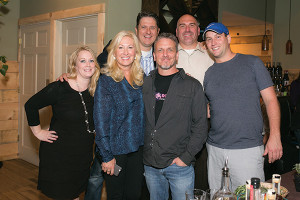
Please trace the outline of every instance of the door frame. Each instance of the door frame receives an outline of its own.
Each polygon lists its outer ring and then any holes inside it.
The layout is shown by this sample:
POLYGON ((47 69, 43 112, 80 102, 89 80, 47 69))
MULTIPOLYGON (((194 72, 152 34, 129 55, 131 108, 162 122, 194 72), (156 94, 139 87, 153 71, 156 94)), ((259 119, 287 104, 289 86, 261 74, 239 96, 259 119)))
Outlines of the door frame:
MULTIPOLYGON (((61 59, 60 56, 61 50, 59 47, 59 43, 62 39, 61 31, 62 27, 62 20, 69 18, 73 18, 91 15, 98 15, 97 46, 97 54, 101 53, 103 49, 104 45, 105 21, 105 2, 100 4, 86 6, 59 11, 48 13, 26 18, 19 19, 19 26, 28 24, 32 24, 46 21, 50 21, 50 53, 49 66, 50 70, 49 75, 50 82, 55 81, 56 75, 59 71, 61 63, 61 59)), ((20 61, 20 48, 20 44, 19 47, 18 61, 20 61)))
MULTIPOLYGON (((49 38, 50 30, 50 24, 48 20, 43 23, 28 24, 20 26, 20 34, 23 40, 21 53, 22 57, 21 62, 19 62, 20 67, 19 76, 20 89, 19 90, 19 121, 18 132, 19 136, 18 149, 18 156, 23 159, 33 164, 38 165, 39 161, 38 156, 39 141, 34 136, 31 132, 26 119, 24 104, 33 94, 45 87, 49 78, 49 65, 48 60, 50 53, 50 36, 49 38), (41 59, 46 56, 46 59, 41 59), (35 44, 31 44, 32 41, 35 44)), ((49 106, 40 110, 40 124, 43 129, 49 129, 50 112, 49 106)))
MULTIPOLYGON (((101 52, 104 46, 105 20, 105 3, 101 3, 103 4, 99 4, 70 9, 48 13, 31 17, 19 19, 19 37, 18 60, 19 64, 21 60, 21 54, 22 42, 21 31, 20 27, 24 25, 28 25, 35 24, 43 22, 50 22, 50 42, 49 65, 49 78, 50 82, 55 81, 56 77, 57 79, 56 74, 60 72, 61 64, 61 49, 59 44, 62 40, 62 36, 61 32, 62 28, 62 20, 69 18, 73 18, 86 16, 93 15, 97 15, 98 19, 97 38, 97 55, 101 52)), ((21 112, 19 112, 18 117, 18 134, 20 137, 22 129, 21 112)), ((21 144, 21 139, 19 136, 19 147, 21 144)), ((19 105, 19 111, 23 106, 25 105, 19 105)), ((20 84, 19 87, 22 87, 20 80, 19 79, 20 84)), ((22 70, 20 65, 19 67, 21 71, 22 70)))

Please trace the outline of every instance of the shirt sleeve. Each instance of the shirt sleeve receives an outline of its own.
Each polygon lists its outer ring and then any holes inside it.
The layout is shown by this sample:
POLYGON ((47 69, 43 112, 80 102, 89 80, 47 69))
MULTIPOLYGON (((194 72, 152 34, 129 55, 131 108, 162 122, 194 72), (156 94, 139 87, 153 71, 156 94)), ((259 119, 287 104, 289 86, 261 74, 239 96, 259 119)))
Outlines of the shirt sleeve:
POLYGON ((273 83, 270 75, 263 63, 258 57, 255 57, 254 63, 252 64, 252 68, 254 72, 256 77, 256 81, 259 89, 260 91, 267 88, 274 85, 273 84, 273 83))
POLYGON ((58 95, 57 96, 59 86, 59 82, 53 82, 31 97, 25 104, 25 110, 29 126, 36 126, 40 124, 39 113, 40 109, 50 105, 54 105, 57 101, 58 95))
POLYGON ((105 67, 105 65, 107 62, 108 53, 107 49, 110 44, 112 40, 110 40, 106 46, 104 48, 101 54, 98 55, 97 60, 98 63, 101 68, 105 67))
POLYGON ((98 82, 94 97, 94 121, 96 133, 95 142, 102 158, 103 162, 107 162, 113 159, 113 155, 111 150, 110 141, 110 137, 111 131, 110 127, 112 122, 111 120, 113 111, 113 101, 111 92, 109 90, 109 81, 113 81, 114 80, 109 80, 105 75, 101 75, 98 81, 98 82))

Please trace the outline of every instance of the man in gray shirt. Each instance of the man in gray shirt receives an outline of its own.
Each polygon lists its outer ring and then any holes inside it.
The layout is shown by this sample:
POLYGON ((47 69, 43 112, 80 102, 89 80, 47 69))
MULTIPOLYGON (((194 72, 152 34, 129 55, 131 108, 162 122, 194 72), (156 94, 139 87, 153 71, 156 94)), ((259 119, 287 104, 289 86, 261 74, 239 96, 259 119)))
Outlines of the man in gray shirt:
POLYGON ((209 111, 211 122, 211 127, 209 131, 207 142, 208 158, 208 176, 210 188, 219 188, 221 184, 221 170, 224 164, 226 157, 228 157, 228 166, 230 169, 232 188, 233 192, 240 185, 245 184, 245 181, 253 177, 257 177, 264 181, 264 172, 263 170, 264 160, 263 156, 268 155, 270 163, 282 157, 282 146, 280 136, 280 109, 271 78, 262 61, 257 56, 239 54, 233 53, 230 48, 231 38, 227 27, 220 23, 211 23, 206 28, 203 35, 208 49, 215 59, 215 63, 206 71, 204 81, 204 89, 209 105, 209 111), (270 124, 270 136, 264 150, 262 135, 263 127, 263 122, 260 104, 260 95, 266 106, 267 111, 270 124))

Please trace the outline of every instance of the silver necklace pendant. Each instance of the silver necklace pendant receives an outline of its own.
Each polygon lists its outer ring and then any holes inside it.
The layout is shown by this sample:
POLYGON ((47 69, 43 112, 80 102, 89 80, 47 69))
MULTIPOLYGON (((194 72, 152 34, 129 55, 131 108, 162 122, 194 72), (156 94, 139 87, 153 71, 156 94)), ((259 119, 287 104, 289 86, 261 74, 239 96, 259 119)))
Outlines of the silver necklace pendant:
POLYGON ((88 113, 83 97, 82 93, 80 91, 79 85, 77 81, 77 80, 75 81, 78 88, 78 92, 80 96, 82 104, 83 104, 85 119, 86 126, 87 128, 87 132, 90 133, 95 133, 95 130, 91 131, 89 126, 88 117, 88 113))

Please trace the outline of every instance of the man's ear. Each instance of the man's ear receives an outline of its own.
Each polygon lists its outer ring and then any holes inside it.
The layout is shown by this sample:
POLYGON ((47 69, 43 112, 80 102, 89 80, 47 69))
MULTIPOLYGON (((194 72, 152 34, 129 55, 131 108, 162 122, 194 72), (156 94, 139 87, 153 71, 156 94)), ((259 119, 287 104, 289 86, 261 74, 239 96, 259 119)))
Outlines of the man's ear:
POLYGON ((135 29, 136 35, 138 35, 138 31, 136 27, 135 29))
POLYGON ((153 51, 153 60, 156 61, 155 53, 153 51))
POLYGON ((231 42, 231 36, 229 35, 227 35, 227 40, 229 45, 231 42))

